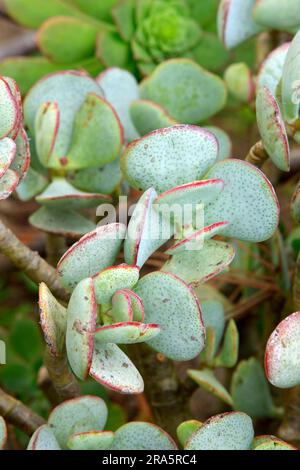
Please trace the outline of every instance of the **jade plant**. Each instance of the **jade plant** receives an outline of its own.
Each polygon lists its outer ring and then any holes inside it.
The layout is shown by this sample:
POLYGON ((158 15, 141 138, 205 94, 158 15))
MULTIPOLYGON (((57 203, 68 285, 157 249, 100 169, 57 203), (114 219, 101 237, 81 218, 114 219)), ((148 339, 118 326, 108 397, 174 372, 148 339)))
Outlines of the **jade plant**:
POLYGON ((128 69, 138 75, 149 75, 159 63, 171 58, 184 57, 190 58, 211 71, 218 71, 229 61, 229 55, 217 36, 215 18, 218 6, 218 0, 204 0, 200 2, 193 0, 103 0, 99 2, 76 0, 47 0, 47 8, 43 0, 7 0, 5 3, 6 11, 15 21, 28 28, 37 29, 37 44, 42 56, 25 58, 8 58, 0 67, 2 73, 11 74, 22 84, 22 94, 38 79, 44 75, 59 69, 82 68, 95 75, 104 67, 116 66, 128 69))

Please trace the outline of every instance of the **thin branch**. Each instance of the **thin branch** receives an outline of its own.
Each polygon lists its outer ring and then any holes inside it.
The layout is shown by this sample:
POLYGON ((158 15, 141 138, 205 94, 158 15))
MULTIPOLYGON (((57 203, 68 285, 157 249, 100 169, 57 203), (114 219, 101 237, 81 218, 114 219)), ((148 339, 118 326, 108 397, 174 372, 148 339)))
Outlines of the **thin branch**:
POLYGON ((52 355, 48 349, 46 349, 44 361, 49 374, 50 379, 57 394, 59 402, 63 402, 64 401, 75 397, 80 396, 80 387, 75 377, 71 371, 69 367, 66 354, 62 354, 62 355, 58 357, 52 355))
POLYGON ((47 263, 38 253, 33 251, 21 242, 13 233, 10 229, 6 227, 0 219, 0 252, 7 256, 14 265, 19 269, 23 271, 36 283, 45 282, 55 296, 62 300, 68 300, 69 295, 61 285, 54 268, 47 263))
POLYGON ((15 426, 27 434, 27 435, 31 436, 37 428, 45 423, 44 419, 32 411, 21 402, 5 392, 0 387, 0 414, 4 417, 7 422, 15 426))
POLYGON ((237 320, 243 317, 256 307, 267 300, 274 296, 274 291, 270 290, 261 290, 248 298, 240 302, 233 309, 226 311, 226 320, 232 319, 237 320))

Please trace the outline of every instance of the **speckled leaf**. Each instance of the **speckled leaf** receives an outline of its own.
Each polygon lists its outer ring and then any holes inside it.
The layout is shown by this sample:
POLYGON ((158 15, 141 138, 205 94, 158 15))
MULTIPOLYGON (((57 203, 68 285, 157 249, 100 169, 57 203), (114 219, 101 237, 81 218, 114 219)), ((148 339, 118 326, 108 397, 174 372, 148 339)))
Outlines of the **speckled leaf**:
POLYGON ((57 210, 57 208, 50 208, 42 207, 29 217, 29 220, 32 225, 40 230, 51 233, 77 239, 77 238, 89 232, 95 228, 95 224, 75 211, 65 210, 57 210))
POLYGON ((253 14, 253 10, 256 0, 222 0, 219 7, 218 18, 218 30, 220 39, 222 40, 226 47, 230 49, 235 47, 249 38, 261 31, 261 26, 254 22, 252 14, 253 14))
POLYGON ((191 232, 188 236, 175 242, 166 252, 168 254, 173 255, 190 250, 201 250, 203 246, 204 241, 210 239, 216 235, 220 234, 225 228, 228 224, 228 222, 219 222, 199 230, 191 232))
POLYGON ((123 289, 131 289, 138 282, 139 276, 139 268, 134 265, 130 265, 122 264, 118 266, 113 266, 103 270, 96 274, 93 279, 95 291, 96 299, 98 304, 106 304, 111 302, 112 297, 118 290, 123 289))
POLYGON ((118 346, 114 344, 103 344, 95 338, 95 344, 92 365, 90 371, 90 376, 107 388, 125 394, 138 394, 143 392, 144 388, 143 380, 140 374, 134 365, 130 360, 118 346))
POLYGON ((101 398, 94 396, 86 395, 66 401, 59 405, 51 412, 48 420, 48 424, 60 445, 63 449, 67 449, 68 439, 74 434, 92 431, 102 431, 105 425, 107 418, 107 408, 105 403, 101 398))
POLYGON ((181 123, 192 124, 196 124, 205 120, 219 112, 226 105, 227 93, 225 85, 221 78, 207 71, 195 62, 189 59, 181 59, 179 58, 166 61, 159 65, 152 74, 141 83, 140 88, 141 98, 155 102, 164 108, 172 118, 181 123))
POLYGON ((154 338, 160 333, 160 329, 159 325, 155 324, 144 324, 137 322, 124 322, 122 323, 115 323, 111 325, 106 325, 101 327, 97 329, 95 335, 95 339, 100 343, 130 344, 134 344, 148 341, 154 338))
POLYGON ((283 30, 285 31, 290 30, 299 29, 300 19, 299 0, 286 0, 283 2, 279 2, 276 0, 260 0, 256 2, 253 12, 253 17, 256 22, 265 27, 270 28, 276 30, 283 30))
POLYGON ((15 171, 8 169, 2 177, 0 177, 0 200, 2 200, 8 198, 12 192, 14 192, 17 186, 19 181, 19 177, 15 171))
POLYGON ((54 450, 62 450, 53 432, 52 431, 50 426, 46 425, 42 425, 35 431, 30 440, 28 445, 27 450, 54 450))
POLYGON ((133 320, 139 322, 143 322, 145 314, 142 299, 134 292, 124 288, 123 292, 127 291, 130 297, 132 310, 133 316, 133 320))
POLYGON ((286 59, 287 53, 290 46, 290 41, 281 45, 272 51, 268 56, 261 66, 257 78, 257 88, 266 86, 274 97, 276 96, 277 88, 282 76, 284 64, 286 59))
POLYGON ((221 350, 219 354, 215 359, 215 367, 222 367, 231 368, 235 366, 237 362, 238 358, 239 342, 239 335, 236 324, 235 324, 234 320, 230 320, 225 333, 223 344, 221 350))
POLYGON ((176 450, 177 446, 171 437, 163 430, 154 424, 143 422, 132 422, 124 425, 116 431, 114 441, 111 450, 176 450))
POLYGON ((235 250, 230 244, 219 241, 211 240, 207 240, 204 244, 202 249, 198 250, 187 250, 176 254, 163 265, 163 270, 174 274, 182 279, 189 284, 196 286, 204 282, 206 282, 220 273, 232 262, 235 254, 235 250))
POLYGON ((112 300, 112 306, 111 315, 115 322, 128 322, 133 321, 133 311, 131 297, 128 291, 124 290, 119 290, 113 295, 112 300))
POLYGON ((178 125, 168 128, 155 131, 137 141, 130 144, 121 158, 121 168, 125 176, 131 185, 136 189, 145 190, 152 187, 160 193, 189 182, 201 179, 208 169, 216 160, 218 152, 218 147, 216 138, 209 132, 199 127, 178 125))
POLYGON ((123 130, 119 118, 114 109, 110 104, 95 93, 89 93, 81 107, 77 113, 75 118, 73 135, 71 145, 69 152, 69 160, 68 167, 74 169, 102 166, 115 160, 120 154, 123 143, 123 130))
POLYGON ((282 110, 283 112, 284 120, 291 124, 299 118, 299 94, 300 74, 299 70, 300 62, 300 32, 298 32, 291 43, 287 54, 283 69, 281 87, 282 110))
POLYGON ((6 424, 2 416, 0 416, 0 450, 3 450, 5 447, 7 439, 7 431, 6 424))
POLYGON ((129 72, 116 67, 114 67, 106 70, 98 76, 96 80, 104 92, 105 97, 114 108, 118 115, 124 128, 125 136, 126 141, 131 141, 138 138, 139 135, 132 121, 130 114, 130 107, 131 103, 139 98, 139 93, 138 84, 135 77, 129 72))
POLYGON ((18 185, 17 192, 18 196, 21 201, 28 201, 38 194, 43 191, 48 184, 47 178, 30 167, 23 181, 18 185))
POLYGON ((34 125, 35 145, 38 157, 43 166, 51 166, 53 153, 58 134, 60 119, 60 115, 58 105, 56 102, 43 102, 37 112, 34 125))
POLYGON ((65 343, 65 338, 67 326, 67 314, 66 310, 57 300, 53 295, 45 283, 42 282, 39 286, 39 302, 40 322, 43 332, 45 340, 52 355, 59 356, 64 349, 65 343))
POLYGON ((187 442, 190 438, 202 425, 203 424, 199 421, 195 420, 190 420, 182 423, 178 426, 176 431, 178 439, 182 446, 184 448, 187 442))
POLYGON ((118 186, 121 182, 122 176, 120 168, 120 163, 118 158, 112 162, 102 167, 96 168, 89 168, 82 170, 80 170, 73 175, 69 175, 69 179, 72 184, 77 188, 84 191, 106 194, 111 194, 118 186))
POLYGON ((275 386, 281 388, 289 388, 300 384, 300 349, 299 345, 300 337, 300 312, 296 312, 288 317, 279 324, 270 337, 266 346, 265 359, 265 369, 268 380, 275 386))
POLYGON ((87 378, 90 370, 93 355, 94 337, 96 327, 97 313, 98 311, 95 297, 93 281, 90 277, 81 281, 74 290, 71 296, 67 310, 67 322, 66 345, 68 360, 72 369, 76 376, 83 380, 87 378))
POLYGON ((169 115, 165 109, 156 103, 152 101, 148 100, 136 100, 131 104, 130 109, 130 115, 134 125, 140 135, 143 136, 151 132, 160 128, 166 128, 175 125, 176 121, 169 115))
POLYGON ((290 151, 288 138, 280 108, 278 103, 269 90, 265 87, 261 87, 258 91, 256 101, 257 123, 264 147, 274 164, 283 171, 289 171, 290 167, 290 151))
POLYGON ((233 404, 232 398, 228 392, 222 384, 218 381, 213 372, 209 369, 198 370, 194 370, 188 369, 188 376, 193 380, 201 387, 224 402, 230 406, 234 405, 233 404))
POLYGON ((217 161, 223 160, 231 157, 232 155, 232 142, 230 136, 223 130, 217 127, 213 126, 205 126, 204 129, 205 129, 213 134, 216 138, 218 142, 219 146, 217 161))
POLYGON ((206 175, 207 178, 219 178, 225 180, 225 187, 218 199, 206 207, 205 214, 205 223, 210 224, 222 220, 230 222, 224 231, 224 235, 247 241, 260 242, 268 239, 272 236, 276 229, 278 224, 279 210, 279 204, 273 188, 270 182, 260 170, 253 166, 243 161, 234 159, 229 159, 217 163, 206 175))
POLYGON ((139 282, 135 290, 142 300, 144 305, 146 322, 159 324, 161 328, 160 334, 154 339, 149 341, 149 345, 166 356, 174 360, 182 361, 189 360, 197 356, 204 347, 205 339, 205 330, 202 319, 200 307, 199 303, 192 289, 180 279, 170 273, 160 272, 154 272, 142 278, 139 282))
POLYGON ((274 417, 275 413, 275 406, 273 402, 269 387, 265 377, 263 369, 258 361, 254 358, 250 358, 250 359, 242 361, 239 364, 233 375, 231 385, 231 393, 234 404, 234 409, 245 412, 252 417, 274 417))
POLYGON ((10 87, 8 83, 5 79, 5 77, 0 77, 0 104, 1 108, 0 129, 0 138, 9 137, 14 138, 18 130, 20 123, 21 117, 20 113, 19 104, 16 100, 10 87))
POLYGON ((212 328, 215 333, 214 354, 218 351, 220 344, 221 340, 223 336, 225 325, 225 318, 224 307, 220 301, 216 300, 209 300, 201 301, 200 299, 200 304, 202 313, 203 321, 206 329, 212 328))
POLYGON ((261 436, 258 436, 254 438, 252 446, 253 450, 266 450, 268 451, 273 450, 271 451, 278 450, 298 450, 297 448, 286 442, 280 439, 275 436, 269 435, 265 435, 261 436))
POLYGON ((214 416, 207 421, 192 435, 185 448, 185 450, 250 450, 252 441, 254 434, 252 422, 250 417, 243 413, 237 412, 230 412, 214 416))
POLYGON ((173 236, 174 230, 171 223, 163 217, 163 214, 158 213, 153 204, 157 196, 156 192, 153 188, 149 188, 140 198, 135 208, 130 220, 124 245, 124 256, 127 263, 132 263, 142 267, 148 258, 166 242, 173 236))
POLYGON ((110 448, 113 442, 114 438, 114 433, 110 431, 88 431, 90 432, 79 433, 75 434, 69 438, 67 445, 69 449, 74 450, 105 450, 110 448))
POLYGON ((182 206, 189 204, 194 206, 198 204, 202 204, 205 205, 215 200, 224 188, 224 182, 218 178, 213 180, 208 180, 196 181, 173 188, 161 194, 155 199, 154 203, 158 205, 158 211, 161 205, 166 204, 170 206, 174 204, 178 204, 182 206))
POLYGON ((0 141, 0 177, 2 177, 10 166, 16 154, 16 146, 15 141, 9 138, 5 138, 1 140, 0 141))
POLYGON ((37 196, 36 199, 38 203, 46 207, 62 209, 62 210, 69 209, 83 209, 97 206, 105 202, 112 202, 112 198, 110 196, 101 194, 94 194, 80 191, 75 188, 65 179, 61 177, 59 178, 55 178, 45 190, 45 191, 37 196))
POLYGON ((108 225, 99 227, 95 230, 86 234, 66 252, 60 260, 57 266, 58 273, 61 279, 62 284, 69 290, 73 290, 77 283, 81 280, 94 275, 102 269, 106 268, 114 263, 126 232, 126 227, 121 224, 110 224, 108 225))
POLYGON ((247 103, 251 103, 255 96, 255 82, 254 77, 250 68, 244 63, 234 63, 227 68, 224 75, 224 79, 230 93, 239 101, 247 103))
POLYGON ((16 154, 14 159, 10 167, 10 169, 15 171, 18 175, 21 182, 25 177, 29 169, 31 155, 30 154, 30 149, 29 140, 27 134, 23 128, 20 128, 15 140, 16 146, 16 154))

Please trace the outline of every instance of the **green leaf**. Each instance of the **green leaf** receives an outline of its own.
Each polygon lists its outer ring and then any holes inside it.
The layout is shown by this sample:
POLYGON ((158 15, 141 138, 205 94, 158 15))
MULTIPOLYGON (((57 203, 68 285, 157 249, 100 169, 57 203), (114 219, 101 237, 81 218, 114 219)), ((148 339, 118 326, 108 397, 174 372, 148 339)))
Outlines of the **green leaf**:
POLYGON ((201 38, 199 45, 193 49, 193 57, 196 62, 201 66, 213 72, 217 72, 221 70, 228 62, 230 58, 230 55, 218 37, 214 34, 208 32, 204 32, 201 38))
POLYGON ((300 223, 300 184, 298 184, 292 198, 291 205, 291 209, 292 215, 294 219, 297 223, 300 223))
POLYGON ((121 224, 110 224, 106 226, 101 226, 93 231, 88 233, 84 236, 67 251, 60 260, 57 266, 58 273, 61 279, 62 284, 71 292, 81 280, 94 275, 100 271, 112 265, 116 258, 126 231, 126 227, 121 224))
POLYGON ((252 422, 250 417, 243 413, 237 412, 231 412, 214 416, 207 421, 192 435, 185 448, 185 450, 250 450, 254 434, 252 422))
POLYGON ((141 298, 143 302, 145 311, 145 321, 148 323, 156 323, 160 325, 161 331, 159 335, 154 339, 149 341, 149 345, 166 356, 174 360, 182 361, 189 360, 195 357, 203 350, 205 341, 205 331, 201 316, 199 304, 192 289, 180 279, 168 273, 158 271, 144 276, 138 283, 135 291, 141 298))
POLYGON ((176 450, 177 448, 175 443, 167 433, 157 426, 153 424, 141 422, 133 422, 124 425, 116 431, 114 441, 111 450, 176 450))
POLYGON ((245 63, 234 63, 227 68, 224 75, 224 79, 230 93, 241 102, 250 103, 255 96, 255 83, 254 78, 250 69, 245 63))
POLYGON ((10 167, 10 169, 16 172, 20 179, 20 183, 24 179, 28 172, 31 158, 29 140, 27 134, 23 128, 20 128, 15 140, 16 146, 16 155, 10 167))
POLYGON ((6 424, 2 416, 0 416, 0 450, 3 450, 5 447, 7 439, 7 429, 6 424))
POLYGON ((98 312, 92 278, 88 278, 83 280, 77 285, 72 294, 67 309, 67 321, 66 344, 68 359, 71 367, 76 376, 82 380, 87 379, 92 362, 94 342, 94 336, 96 328, 97 314, 98 312))
POLYGON ((16 145, 14 141, 10 138, 5 138, 1 140, 0 141, 0 177, 2 177, 10 166, 16 154, 16 145))
POLYGON ((190 420, 182 423, 178 426, 176 431, 178 439, 183 448, 185 446, 187 442, 190 438, 202 425, 203 424, 199 421, 195 420, 190 420))
POLYGON ((12 192, 14 192, 17 186, 19 181, 19 177, 15 171, 8 169, 4 175, 0 178, 0 200, 2 200, 8 198, 12 192))
POLYGON ((279 104, 266 87, 261 87, 258 92, 256 102, 257 123, 264 147, 274 164, 283 171, 289 171, 290 167, 290 150, 288 138, 279 104))
POLYGON ((90 376, 107 388, 125 394, 138 394, 143 392, 144 386, 143 380, 140 374, 134 365, 121 349, 116 344, 103 344, 95 338, 94 350, 92 363, 90 371, 90 376))
POLYGON ((81 190, 90 192, 106 194, 111 194, 117 189, 121 182, 122 176, 120 168, 120 164, 119 159, 115 159, 114 161, 102 167, 93 168, 89 168, 82 170, 80 170, 74 174, 68 175, 70 182, 77 188, 81 190))
POLYGON ((111 315, 115 322, 128 322, 133 321, 144 322, 144 309, 142 301, 139 296, 132 291, 125 289, 121 289, 114 294, 112 298, 112 306, 111 315))
POLYGON ((162 269, 179 277, 189 284, 191 284, 195 287, 202 283, 207 281, 225 270, 225 269, 233 260, 235 253, 234 247, 227 243, 214 240, 207 240, 201 249, 195 250, 188 250, 176 253, 172 258, 165 263, 162 269))
POLYGON ((283 69, 281 86, 282 109, 284 120, 291 124, 293 124, 299 117, 299 86, 300 74, 299 70, 300 60, 300 31, 295 36, 289 47, 283 69))
POLYGON ((275 98, 277 91, 278 85, 282 77, 283 69, 290 43, 288 42, 281 45, 272 51, 268 56, 261 66, 257 78, 257 88, 266 87, 275 98))
POLYGON ((79 433, 72 435, 69 439, 67 445, 69 449, 74 450, 105 450, 110 448, 113 442, 114 438, 114 433, 109 431, 88 431, 90 432, 79 433))
POLYGON ((98 34, 96 46, 96 55, 106 68, 113 67, 119 67, 129 69, 133 69, 131 49, 129 44, 125 42, 121 38, 118 33, 110 32, 102 32, 98 34))
POLYGON ((134 0, 129 0, 121 1, 117 0, 116 4, 112 10, 112 14, 119 33, 125 41, 130 41, 134 35, 135 29, 135 17, 134 19, 135 7, 134 0))
POLYGON ((230 320, 230 321, 226 330, 222 347, 220 354, 216 357, 215 362, 215 367, 222 367, 231 368, 235 366, 238 359, 239 340, 239 336, 237 328, 234 320, 230 320))
POLYGON ((226 132, 219 128, 214 126, 205 126, 204 129, 205 129, 213 134, 216 138, 219 144, 219 149, 217 161, 223 160, 231 157, 232 155, 232 142, 230 137, 226 132))
POLYGON ((98 304, 107 304, 111 302, 112 297, 118 290, 123 289, 130 289, 135 286, 138 281, 139 277, 139 268, 134 265, 130 265, 122 264, 118 266, 112 266, 100 271, 98 274, 93 277, 96 299, 98 304))
POLYGON ((258 436, 254 438, 253 445, 252 444, 253 450, 268 450, 266 451, 275 450, 298 450, 297 448, 278 438, 274 436, 269 436, 266 435, 262 436, 258 436))
POLYGON ((266 28, 279 29, 279 30, 288 31, 295 29, 298 30, 300 23, 300 17, 299 4, 298 0, 287 0, 281 3, 275 0, 261 0, 258 2, 256 2, 253 12, 253 17, 255 21, 266 28))
POLYGON ((232 377, 231 390, 235 410, 242 411, 254 418, 257 417, 273 417, 276 413, 275 406, 273 402, 269 387, 265 377, 263 369, 258 361, 254 358, 249 358, 251 359, 240 362, 232 377))
POLYGON ((300 384, 300 361, 298 360, 299 354, 300 322, 300 312, 296 312, 285 319, 279 324, 270 337, 266 346, 265 359, 265 369, 268 380, 275 386, 281 388, 290 388, 300 384))
POLYGON ((112 22, 111 12, 112 8, 117 4, 119 0, 103 0, 99 1, 91 0, 72 0, 72 4, 73 3, 84 12, 92 17, 103 21, 107 21, 112 22))
POLYGON ((130 114, 134 125, 140 135, 143 136, 151 132, 160 128, 164 128, 172 126, 176 124, 176 121, 160 106, 152 101, 148 100, 137 100, 132 103, 130 107, 130 114))
POLYGON ((107 408, 105 403, 101 398, 90 396, 82 396, 64 402, 56 407, 51 413, 48 420, 48 424, 54 434, 62 449, 67 449, 68 440, 71 435, 91 431, 102 431, 105 425, 107 417, 107 408))
POLYGON ((51 429, 51 427, 47 425, 42 425, 35 431, 30 440, 28 445, 27 450, 61 450, 61 448, 57 441, 55 436, 51 429))
POLYGON ((144 324, 137 322, 125 322, 121 323, 115 323, 111 325, 107 325, 97 328, 95 335, 95 339, 100 343, 131 344, 135 344, 148 341, 155 337, 160 333, 160 329, 159 325, 153 324, 144 324))
POLYGON ((203 301, 200 301, 202 316, 204 323, 206 329, 211 328, 215 332, 214 355, 218 351, 220 344, 221 340, 223 336, 225 324, 225 318, 224 307, 219 300, 207 300, 203 301))
POLYGON ((135 188, 141 190, 146 190, 152 187, 159 193, 163 192, 192 181, 200 180, 210 167, 216 160, 218 151, 217 142, 214 136, 203 129, 195 126, 184 126, 178 125, 164 129, 160 129, 136 141, 131 143, 121 157, 121 168, 124 175, 130 184, 135 188))
POLYGON ((29 217, 29 221, 32 225, 40 230, 51 233, 77 239, 78 237, 89 232, 95 228, 95 224, 86 218, 74 211, 66 210, 59 210, 56 208, 51 208, 41 207, 29 217))
POLYGON ((61 355, 65 346, 65 338, 67 326, 67 311, 56 299, 50 291, 45 283, 42 282, 39 286, 39 302, 40 322, 44 335, 45 340, 50 350, 52 355, 57 356, 61 355))
POLYGON ((207 225, 222 220, 226 220, 231 223, 224 229, 224 235, 247 241, 259 242, 269 239, 275 231, 278 225, 279 205, 275 192, 270 182, 260 170, 253 166, 243 161, 235 159, 229 159, 216 163, 206 175, 207 179, 221 178, 225 183, 225 188, 217 200, 213 202, 205 208, 205 221, 207 225))
POLYGON ((212 74, 204 69, 196 63, 188 59, 173 59, 164 62, 156 68, 152 75, 143 81, 140 86, 141 94, 141 98, 153 101, 163 107, 169 114, 172 118, 181 123, 196 124, 209 118, 217 113, 225 106, 227 95, 225 84, 218 76, 212 74))
POLYGON ((27 174, 23 181, 18 185, 17 192, 18 196, 21 201, 28 201, 38 194, 42 192, 48 184, 47 178, 30 167, 28 170, 27 174))
POLYGON ((0 77, 0 98, 3 109, 0 118, 0 138, 9 137, 15 138, 17 132, 20 124, 20 106, 16 99, 10 86, 8 81, 6 81, 4 77, 0 77))
POLYGON ((232 406, 233 402, 232 398, 228 392, 225 388, 217 379, 214 374, 210 369, 198 370, 194 370, 188 369, 188 376, 198 384, 202 388, 218 398, 230 406, 232 406))

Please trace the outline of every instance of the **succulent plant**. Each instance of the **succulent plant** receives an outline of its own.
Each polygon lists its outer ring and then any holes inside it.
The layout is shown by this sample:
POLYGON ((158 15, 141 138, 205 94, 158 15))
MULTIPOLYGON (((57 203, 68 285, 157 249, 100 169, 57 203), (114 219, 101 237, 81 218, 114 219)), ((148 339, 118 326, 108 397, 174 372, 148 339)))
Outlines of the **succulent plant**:
POLYGON ((145 450, 177 450, 176 444, 168 434, 156 425, 144 422, 132 422, 124 425, 115 432, 104 430, 107 419, 108 411, 105 403, 101 398, 94 396, 88 395, 66 401, 52 410, 46 424, 38 428, 32 436, 28 446, 26 450, 145 450))
POLYGON ((12 78, 6 77, 0 77, 0 99, 2 111, 0 121, 0 200, 5 199, 16 189, 18 185, 27 173, 30 162, 30 154, 28 138, 23 126, 23 118, 21 98, 17 84, 12 78))
POLYGON ((215 19, 219 0, 204 0, 200 2, 192 0, 103 0, 99 2, 76 0, 48 0, 46 9, 43 0, 5 0, 7 13, 17 22, 28 28, 38 29, 37 43, 43 57, 9 58, 2 63, 0 69, 1 73, 10 74, 21 82, 23 94, 42 76, 61 69, 84 69, 95 76, 104 67, 122 67, 138 75, 147 75, 153 71, 157 64, 171 58, 190 58, 209 70, 216 71, 222 69, 229 59, 229 55, 217 36, 215 19))

